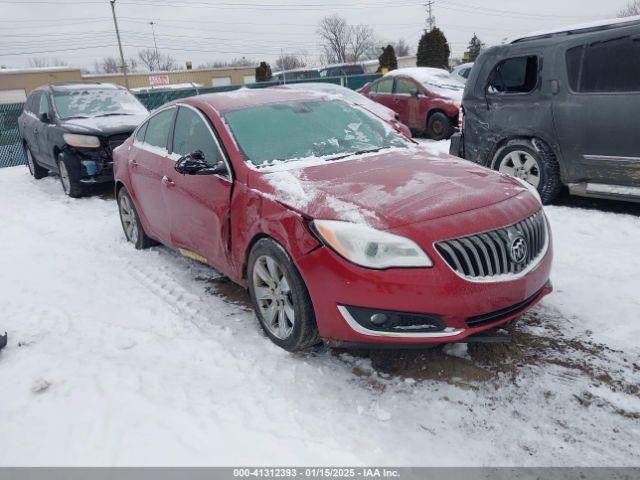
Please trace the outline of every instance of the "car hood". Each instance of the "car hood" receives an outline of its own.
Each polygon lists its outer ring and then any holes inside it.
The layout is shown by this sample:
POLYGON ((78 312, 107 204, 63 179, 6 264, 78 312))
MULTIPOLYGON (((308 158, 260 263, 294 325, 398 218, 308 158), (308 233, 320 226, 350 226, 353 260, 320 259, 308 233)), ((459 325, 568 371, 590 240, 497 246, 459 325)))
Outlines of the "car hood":
POLYGON ((117 134, 130 133, 134 131, 136 127, 145 120, 146 115, 120 115, 116 116, 99 117, 85 118, 73 118, 61 122, 61 126, 70 132, 77 133, 81 133, 94 134, 104 136, 108 136, 117 134))
POLYGON ((448 216, 498 203, 527 191, 517 180, 444 153, 438 155, 418 148, 389 150, 375 154, 367 154, 347 160, 326 162, 307 166, 304 161, 281 165, 288 168, 262 173, 258 171, 252 179, 250 187, 310 218, 340 220, 366 224, 379 229, 387 229, 448 216))

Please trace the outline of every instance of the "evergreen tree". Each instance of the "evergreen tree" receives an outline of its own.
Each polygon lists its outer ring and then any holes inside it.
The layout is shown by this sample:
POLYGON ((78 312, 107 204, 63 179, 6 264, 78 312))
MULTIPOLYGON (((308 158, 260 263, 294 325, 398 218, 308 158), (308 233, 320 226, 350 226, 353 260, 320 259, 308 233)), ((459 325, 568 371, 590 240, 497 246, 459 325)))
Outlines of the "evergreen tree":
POLYGON ((392 45, 388 45, 382 49, 382 53, 379 57, 379 66, 377 71, 381 72, 384 67, 389 71, 394 70, 398 68, 397 59, 394 49, 392 45))
POLYGON ((469 59, 470 62, 475 62, 481 51, 484 47, 484 43, 479 39, 475 33, 469 43, 468 49, 469 59))
POLYGON ((430 31, 424 33, 419 42, 417 53, 417 66, 449 69, 450 48, 447 39, 439 28, 435 27, 430 31))
POLYGON ((271 66, 266 62, 261 62, 257 68, 256 66, 255 76, 257 82, 262 82, 271 80, 272 76, 271 66))

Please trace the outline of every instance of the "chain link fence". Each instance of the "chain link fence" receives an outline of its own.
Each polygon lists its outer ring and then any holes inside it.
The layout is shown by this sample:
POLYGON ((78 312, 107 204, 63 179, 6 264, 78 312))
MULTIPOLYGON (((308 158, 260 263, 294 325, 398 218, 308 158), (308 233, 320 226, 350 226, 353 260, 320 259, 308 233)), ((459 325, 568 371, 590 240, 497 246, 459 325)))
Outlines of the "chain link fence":
MULTIPOLYGON (((15 103, 13 104, 0 104, 0 168, 26 164, 26 157, 18 127, 17 119, 22 114, 23 103, 15 103)), ((232 86, 182 89, 176 90, 162 90, 136 93, 137 97, 149 110, 153 110, 170 101, 197 95, 235 90, 242 87, 237 85, 232 86)), ((380 74, 369 74, 346 77, 337 77, 295 81, 286 83, 331 83, 341 85, 355 90, 380 77, 380 74)), ((245 85, 249 88, 265 88, 282 84, 278 82, 261 82, 245 85)))

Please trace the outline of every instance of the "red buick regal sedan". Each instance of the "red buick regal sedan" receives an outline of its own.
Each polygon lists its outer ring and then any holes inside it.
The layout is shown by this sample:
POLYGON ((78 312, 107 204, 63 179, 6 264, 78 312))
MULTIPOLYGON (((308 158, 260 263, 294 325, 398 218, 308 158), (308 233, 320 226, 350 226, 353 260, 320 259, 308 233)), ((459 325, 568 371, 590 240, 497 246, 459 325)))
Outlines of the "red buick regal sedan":
POLYGON ((117 201, 126 238, 139 249, 160 242, 227 275, 233 281, 248 288, 260 324, 273 342, 288 350, 299 350, 324 341, 332 345, 411 346, 458 341, 513 320, 551 291, 549 280, 552 256, 549 227, 538 197, 518 180, 450 156, 434 156, 371 113, 342 100, 311 92, 273 89, 241 91, 199 96, 170 103, 155 111, 114 154, 117 201))

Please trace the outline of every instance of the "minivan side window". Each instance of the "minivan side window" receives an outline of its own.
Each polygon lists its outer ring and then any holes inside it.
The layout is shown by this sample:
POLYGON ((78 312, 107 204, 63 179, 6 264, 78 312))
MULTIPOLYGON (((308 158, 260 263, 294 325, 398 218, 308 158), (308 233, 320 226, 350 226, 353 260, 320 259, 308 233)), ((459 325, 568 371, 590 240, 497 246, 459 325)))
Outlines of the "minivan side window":
POLYGON ((538 58, 535 56, 523 56, 508 59, 501 61, 494 69, 489 77, 487 88, 487 93, 499 93, 503 94, 520 93, 528 93, 534 90, 538 83, 538 58))
POLYGON ((575 92, 579 91, 580 71, 584 46, 579 46, 568 49, 566 53, 566 60, 568 77, 570 89, 575 92))
POLYGON ((145 143, 155 147, 166 148, 167 144, 169 131, 171 127, 172 122, 175 111, 175 108, 170 108, 160 112, 149 119, 147 125, 145 136, 145 143))
POLYGON ((589 44, 585 50, 579 92, 640 92, 640 38, 627 36, 589 44))

